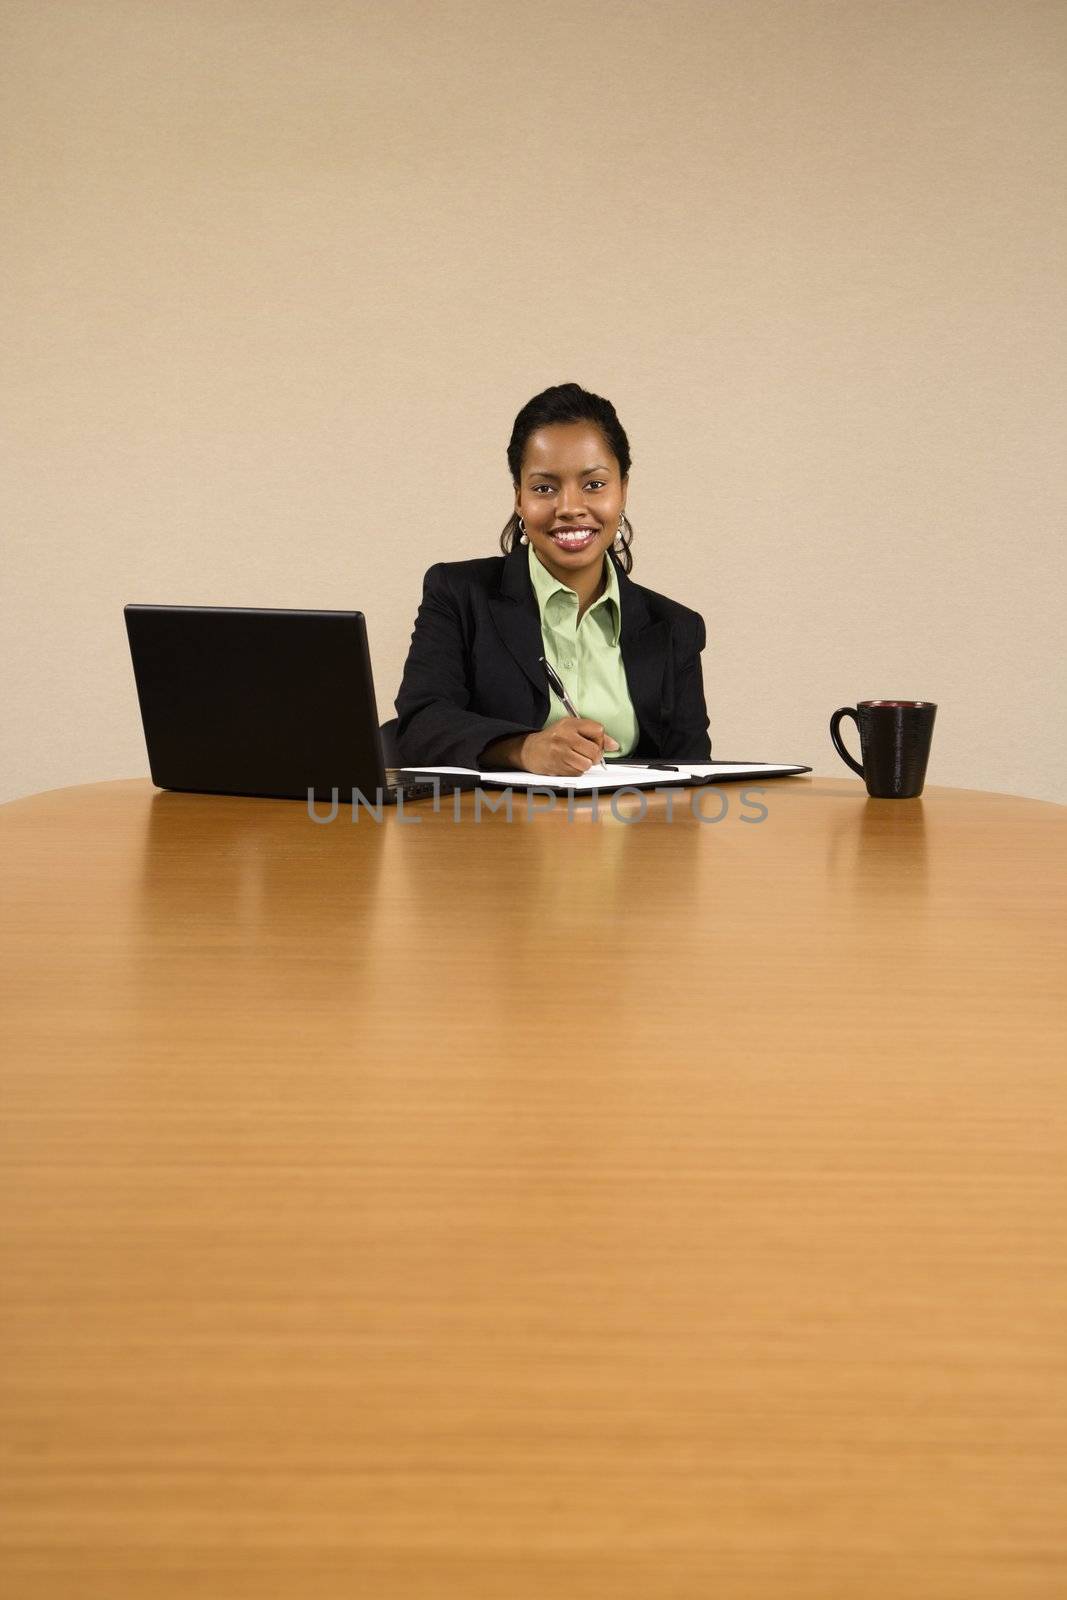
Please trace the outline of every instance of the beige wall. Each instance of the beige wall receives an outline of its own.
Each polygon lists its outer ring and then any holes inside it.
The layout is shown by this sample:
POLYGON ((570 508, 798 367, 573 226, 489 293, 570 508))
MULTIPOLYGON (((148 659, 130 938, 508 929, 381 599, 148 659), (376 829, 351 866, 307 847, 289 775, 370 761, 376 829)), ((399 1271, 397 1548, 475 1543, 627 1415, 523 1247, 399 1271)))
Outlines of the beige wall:
POLYGON ((545 385, 573 379, 613 399, 631 439, 635 579, 699 607, 709 624, 705 676, 716 756, 801 761, 844 776, 826 731, 832 709, 861 697, 930 697, 941 705, 928 781, 1067 801, 1060 624, 1064 593, 1064 77, 1067 6, 1057 0, 466 0, 0 0, 3 88, 3 766, 0 796, 148 771, 121 615, 125 601, 360 608, 367 614, 382 716, 390 715, 426 566, 494 551, 512 501, 504 451, 516 410, 545 385))

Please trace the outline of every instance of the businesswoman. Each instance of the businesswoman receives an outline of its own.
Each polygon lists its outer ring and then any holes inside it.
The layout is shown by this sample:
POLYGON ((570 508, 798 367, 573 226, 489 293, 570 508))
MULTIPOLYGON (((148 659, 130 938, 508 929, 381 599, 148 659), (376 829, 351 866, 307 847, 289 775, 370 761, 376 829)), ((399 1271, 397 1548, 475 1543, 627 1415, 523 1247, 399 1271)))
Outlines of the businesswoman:
POLYGON ((631 457, 627 437, 610 402, 571 383, 548 388, 519 411, 507 451, 516 507, 500 538, 502 556, 438 563, 429 568, 396 703, 398 757, 402 764, 518 769, 562 776, 578 776, 603 757, 711 759, 700 659, 706 639, 700 614, 630 580, 632 529, 624 513, 631 457), (541 656, 551 662, 577 715, 571 715, 547 679, 541 656))

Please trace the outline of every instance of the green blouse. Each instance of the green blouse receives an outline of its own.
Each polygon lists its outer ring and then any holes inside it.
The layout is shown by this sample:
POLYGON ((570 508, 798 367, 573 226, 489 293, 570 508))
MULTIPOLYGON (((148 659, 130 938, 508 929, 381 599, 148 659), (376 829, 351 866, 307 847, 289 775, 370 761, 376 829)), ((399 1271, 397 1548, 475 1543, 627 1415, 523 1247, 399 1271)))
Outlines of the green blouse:
MULTIPOLYGON (((578 621, 578 597, 572 589, 555 579, 536 554, 532 544, 528 546, 530 576, 540 613, 544 653, 559 675, 580 715, 600 722, 621 748, 607 754, 618 757, 630 754, 638 741, 638 724, 628 690, 619 642, 621 611, 617 575, 609 555, 604 556, 607 580, 604 591, 578 621)), ((568 714, 553 691, 549 690, 549 712, 544 725, 545 729, 568 714)))

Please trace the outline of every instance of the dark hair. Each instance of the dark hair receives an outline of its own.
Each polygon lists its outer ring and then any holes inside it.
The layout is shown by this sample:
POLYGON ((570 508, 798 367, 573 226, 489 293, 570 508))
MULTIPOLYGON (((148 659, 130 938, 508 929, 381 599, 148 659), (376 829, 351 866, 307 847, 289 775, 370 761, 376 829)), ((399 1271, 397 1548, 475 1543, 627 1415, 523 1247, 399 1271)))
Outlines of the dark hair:
MULTIPOLYGON (((523 457, 529 435, 545 425, 584 421, 599 428, 619 464, 620 477, 625 479, 630 469, 631 459, 628 439, 611 402, 572 382, 550 387, 529 401, 516 417, 507 451, 507 460, 514 485, 519 485, 523 457)), ((625 573, 629 573, 633 565, 630 551, 633 529, 624 512, 620 544, 613 544, 611 552, 625 573)), ((500 535, 500 548, 506 555, 513 549, 518 529, 518 515, 514 512, 500 535)))

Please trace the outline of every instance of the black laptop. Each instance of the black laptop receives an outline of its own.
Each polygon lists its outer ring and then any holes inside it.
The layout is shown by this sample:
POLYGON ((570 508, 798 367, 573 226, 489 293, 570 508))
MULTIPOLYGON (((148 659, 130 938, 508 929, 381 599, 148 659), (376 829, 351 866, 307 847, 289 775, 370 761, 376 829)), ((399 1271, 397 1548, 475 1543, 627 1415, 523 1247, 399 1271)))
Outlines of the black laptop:
POLYGON ((371 806, 431 795, 449 785, 385 767, 364 617, 360 612, 128 604, 124 612, 153 784, 170 790, 355 803, 354 790, 371 806))

